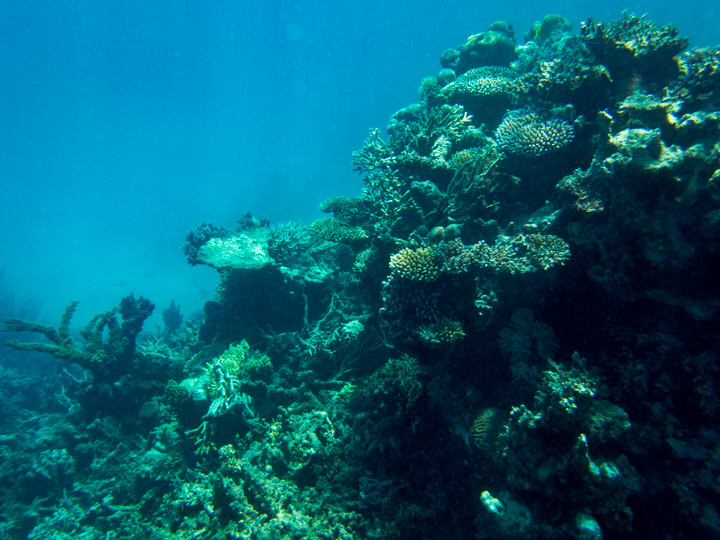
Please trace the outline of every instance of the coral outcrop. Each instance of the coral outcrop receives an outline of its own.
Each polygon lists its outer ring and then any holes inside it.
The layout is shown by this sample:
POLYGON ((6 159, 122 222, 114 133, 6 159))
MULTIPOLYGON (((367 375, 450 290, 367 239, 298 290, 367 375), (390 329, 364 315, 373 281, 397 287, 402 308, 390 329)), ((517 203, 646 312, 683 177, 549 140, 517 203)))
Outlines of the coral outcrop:
POLYGON ((720 54, 717 49, 691 49, 676 30, 627 13, 613 23, 583 22, 577 35, 570 20, 553 14, 536 23, 518 45, 511 24, 498 23, 442 54, 439 73, 422 79, 417 100, 390 117, 386 134, 375 128, 351 161, 364 187, 358 197, 330 197, 319 208, 329 215, 306 226, 295 221, 275 225, 244 215, 234 232, 206 224, 189 233, 184 250, 190 263, 214 266, 221 280, 200 317, 182 317, 176 305, 163 330, 144 335, 139 332, 153 305, 129 295, 116 310, 97 315, 76 338, 71 329, 72 304, 56 327, 6 319, 6 331, 40 333, 46 341, 30 342, 21 334, 9 346, 39 356, 57 376, 42 378, 0 365, 4 415, 1 536, 11 538, 490 538, 515 539, 712 538, 720 536, 719 476, 720 375, 718 364, 720 313, 720 54))

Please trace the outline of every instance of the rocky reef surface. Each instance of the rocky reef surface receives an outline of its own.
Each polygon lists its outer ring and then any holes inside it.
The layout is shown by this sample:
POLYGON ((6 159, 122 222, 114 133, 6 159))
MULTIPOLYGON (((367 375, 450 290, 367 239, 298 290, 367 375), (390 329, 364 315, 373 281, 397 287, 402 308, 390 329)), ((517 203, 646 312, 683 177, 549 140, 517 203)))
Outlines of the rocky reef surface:
POLYGON ((377 538, 714 538, 720 536, 720 363, 720 49, 691 49, 673 27, 661 27, 642 17, 626 14, 614 23, 583 22, 577 34, 564 16, 548 15, 518 41, 511 23, 499 22, 441 54, 442 71, 421 81, 418 100, 391 116, 386 135, 373 128, 351 165, 362 174, 363 190, 358 198, 331 197, 320 208, 329 216, 307 225, 296 222, 273 224, 245 215, 233 232, 206 223, 187 234, 187 261, 217 268, 221 283, 201 318, 185 321, 174 303, 163 312, 164 330, 140 333, 153 303, 129 295, 115 309, 92 318, 78 337, 70 331, 75 304, 69 305, 57 327, 6 318, 4 329, 17 335, 8 343, 54 374, 50 378, 5 362, 0 373, 3 411, 0 534, 3 538, 377 538))

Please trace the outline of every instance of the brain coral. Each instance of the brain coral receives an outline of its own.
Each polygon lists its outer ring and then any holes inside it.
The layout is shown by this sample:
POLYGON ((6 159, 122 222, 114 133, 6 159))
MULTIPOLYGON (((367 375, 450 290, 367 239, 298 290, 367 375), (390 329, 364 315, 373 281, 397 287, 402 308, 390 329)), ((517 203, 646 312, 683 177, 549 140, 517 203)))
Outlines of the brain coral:
POLYGON ((543 113, 533 108, 524 108, 510 111, 506 114, 495 132, 495 138, 499 146, 506 154, 520 157, 537 158, 566 147, 573 141, 575 135, 573 126, 564 119, 543 113))

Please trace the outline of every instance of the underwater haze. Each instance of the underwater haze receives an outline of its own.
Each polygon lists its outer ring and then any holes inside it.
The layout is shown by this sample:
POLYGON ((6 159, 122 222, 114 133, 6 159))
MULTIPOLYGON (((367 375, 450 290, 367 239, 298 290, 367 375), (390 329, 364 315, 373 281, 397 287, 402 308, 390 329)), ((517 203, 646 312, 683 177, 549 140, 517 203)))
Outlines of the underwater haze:
POLYGON ((547 13, 561 13, 572 21, 576 30, 590 15, 603 22, 617 18, 624 9, 647 14, 660 24, 672 23, 698 47, 716 43, 719 10, 713 1, 694 2, 692 10, 656 2, 606 2, 587 8, 576 2, 342 2, 251 2, 3 2, 0 12, 1 76, 0 176, 3 188, 0 215, 4 284, 20 301, 28 296, 41 305, 43 319, 54 322, 67 303, 78 299, 80 320, 107 309, 129 292, 146 295, 164 308, 174 298, 187 313, 199 309, 212 294, 215 273, 188 266, 180 249, 187 231, 206 220, 229 228, 246 212, 276 222, 316 219, 320 201, 331 195, 358 195, 361 183, 350 167, 350 152, 360 146, 370 126, 384 125, 388 116, 416 97, 419 77, 439 72, 439 52, 501 19, 511 22, 519 39, 547 13))
POLYGON ((71 1, 0 2, 0 322, 0 538, 12 540, 192 539, 433 540, 597 540, 720 538, 720 66, 720 12, 715 3, 604 2, 418 2, 71 1))

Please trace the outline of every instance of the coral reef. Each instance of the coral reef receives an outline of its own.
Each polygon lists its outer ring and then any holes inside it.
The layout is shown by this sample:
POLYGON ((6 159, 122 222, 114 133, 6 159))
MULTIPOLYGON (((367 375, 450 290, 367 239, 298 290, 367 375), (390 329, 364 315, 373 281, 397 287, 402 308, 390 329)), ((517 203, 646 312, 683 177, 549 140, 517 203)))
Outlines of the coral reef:
POLYGON ((363 177, 359 197, 330 197, 319 206, 328 216, 307 226, 293 221, 274 225, 245 214, 234 233, 206 224, 189 233, 183 249, 190 263, 212 265, 221 276, 216 296, 206 303, 202 319, 183 318, 174 302, 164 313, 165 330, 139 334, 153 304, 130 295, 114 310, 96 315, 76 337, 71 327, 75 303, 67 308, 58 327, 5 318, 12 355, 0 363, 0 390, 3 394, 0 536, 11 538, 488 538, 517 539, 712 538, 720 536, 720 445, 719 290, 720 256, 720 50, 691 49, 672 27, 661 28, 645 18, 627 14, 613 23, 584 22, 578 35, 562 15, 549 15, 530 28, 520 46, 509 23, 498 23, 442 54, 440 73, 422 79, 417 100, 390 117, 386 135, 374 128, 351 164, 363 177), (43 335, 46 341, 28 341, 28 332, 43 335))

